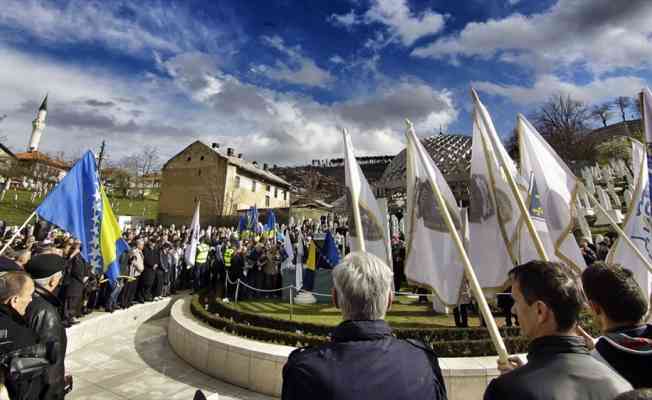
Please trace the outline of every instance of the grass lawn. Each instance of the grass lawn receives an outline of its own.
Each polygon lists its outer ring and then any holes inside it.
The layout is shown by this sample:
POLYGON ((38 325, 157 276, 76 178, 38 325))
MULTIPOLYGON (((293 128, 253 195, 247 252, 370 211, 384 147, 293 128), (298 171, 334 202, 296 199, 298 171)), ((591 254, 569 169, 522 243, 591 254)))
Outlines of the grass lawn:
MULTIPOLYGON (((244 312, 255 313, 274 318, 283 319, 334 326, 342 321, 340 311, 333 306, 326 304, 300 305, 293 305, 292 316, 290 314, 290 304, 277 300, 261 300, 240 301, 236 304, 230 302, 228 306, 244 312)), ((409 298, 401 297, 399 302, 394 303, 386 318, 391 326, 399 328, 426 328, 455 327, 453 315, 436 314, 430 304, 418 304, 409 298)), ((477 316, 469 316, 469 326, 481 326, 477 316)), ((503 318, 498 317, 499 327, 504 323, 503 318)))
MULTIPOLYGON (((14 191, 10 191, 6 195, 3 201, 0 201, 0 220, 4 220, 10 225, 21 225, 25 220, 41 202, 44 198, 37 198, 33 204, 31 201, 31 193, 27 191, 18 191, 18 202, 14 201, 14 191)), ((136 200, 121 198, 109 198, 113 205, 113 210, 116 216, 121 215, 144 216, 148 219, 156 220, 158 215, 158 201, 149 199, 141 200, 136 200)))

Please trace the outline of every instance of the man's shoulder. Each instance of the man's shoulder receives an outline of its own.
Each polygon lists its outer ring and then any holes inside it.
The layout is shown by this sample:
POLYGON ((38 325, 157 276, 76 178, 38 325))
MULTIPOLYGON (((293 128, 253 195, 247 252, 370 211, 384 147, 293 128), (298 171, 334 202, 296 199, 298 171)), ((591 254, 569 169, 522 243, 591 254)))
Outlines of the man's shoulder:
POLYGON ((287 365, 294 365, 303 363, 311 360, 315 358, 320 356, 320 353, 327 349, 329 349, 331 345, 330 342, 322 345, 301 347, 296 349, 292 351, 288 357, 287 365))

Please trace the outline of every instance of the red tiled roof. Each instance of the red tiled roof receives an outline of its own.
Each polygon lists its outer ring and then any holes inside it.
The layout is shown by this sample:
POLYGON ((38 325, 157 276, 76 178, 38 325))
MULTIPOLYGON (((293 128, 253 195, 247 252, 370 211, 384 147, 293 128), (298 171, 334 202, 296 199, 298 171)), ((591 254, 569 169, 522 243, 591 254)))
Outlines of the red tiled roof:
POLYGON ((14 154, 19 161, 39 161, 54 167, 63 169, 68 170, 71 168, 69 164, 63 161, 54 159, 50 157, 43 153, 36 151, 30 152, 23 152, 14 154))

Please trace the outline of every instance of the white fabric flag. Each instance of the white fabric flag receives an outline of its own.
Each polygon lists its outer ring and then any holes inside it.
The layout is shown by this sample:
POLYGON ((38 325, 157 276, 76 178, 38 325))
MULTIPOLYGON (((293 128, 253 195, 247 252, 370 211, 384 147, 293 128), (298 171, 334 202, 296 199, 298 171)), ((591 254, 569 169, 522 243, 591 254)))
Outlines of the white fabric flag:
POLYGON ((294 255, 293 246, 290 238, 290 234, 289 230, 286 230, 284 236, 284 249, 287 257, 283 264, 283 269, 288 269, 291 267, 294 255))
POLYGON ((475 106, 473 117, 473 136, 472 147, 469 219, 470 248, 469 255, 481 287, 496 290, 502 289, 508 279, 508 272, 519 262, 512 248, 512 241, 515 235, 520 214, 517 200, 514 196, 501 167, 497 152, 501 152, 507 163, 508 173, 517 178, 517 168, 509 157, 497 134, 489 113, 473 91, 475 106))
POLYGON ((196 250, 199 242, 200 234, 200 226, 199 219, 200 207, 200 203, 198 200, 190 228, 190 233, 188 245, 186 247, 184 253, 184 258, 187 266, 194 266, 195 262, 196 254, 196 250))
MULTIPOLYGON (((407 141, 407 220, 408 238, 406 248, 405 273, 410 283, 431 288, 436 297, 433 301, 433 305, 437 305, 436 311, 445 312, 445 306, 455 307, 460 291, 464 269, 459 252, 452 239, 435 198, 427 166, 422 163, 418 155, 418 151, 426 152, 418 138, 408 130, 407 141)), ((454 222, 456 229, 461 230, 460 210, 450 189, 443 176, 429 156, 426 156, 434 174, 434 178, 454 222)))
POLYGON ((296 286, 299 290, 302 288, 303 280, 302 274, 303 272, 304 243, 304 239, 300 228, 299 230, 297 241, 297 247, 296 270, 296 274, 295 278, 296 282, 296 286))
POLYGON ((349 215, 349 232, 351 236, 351 251, 359 251, 359 247, 353 209, 355 205, 359 208, 364 241, 367 252, 371 253, 384 260, 387 265, 391 267, 391 258, 388 253, 386 226, 377 201, 355 158, 350 136, 347 132, 344 132, 345 156, 345 166, 346 196, 349 215), (354 205, 354 199, 357 199, 358 204, 354 205))
MULTIPOLYGON (((632 159, 634 167, 634 180, 636 184, 632 201, 626 216, 623 230, 646 258, 652 262, 652 216, 650 205, 650 199, 648 165, 645 147, 639 141, 632 140, 632 159)), ((646 266, 625 241, 618 239, 610 250, 606 261, 610 263, 617 263, 632 271, 637 282, 646 294, 652 293, 652 274, 646 266)), ((645 114, 649 113, 647 108, 645 114)))
POLYGON ((519 133, 522 137, 520 151, 527 153, 533 173, 536 188, 539 194, 539 198, 544 214, 554 251, 548 255, 557 258, 577 272, 583 270, 586 266, 578 245, 573 235, 574 216, 576 213, 577 197, 580 185, 578 180, 552 148, 528 121, 520 114, 517 121, 519 133))

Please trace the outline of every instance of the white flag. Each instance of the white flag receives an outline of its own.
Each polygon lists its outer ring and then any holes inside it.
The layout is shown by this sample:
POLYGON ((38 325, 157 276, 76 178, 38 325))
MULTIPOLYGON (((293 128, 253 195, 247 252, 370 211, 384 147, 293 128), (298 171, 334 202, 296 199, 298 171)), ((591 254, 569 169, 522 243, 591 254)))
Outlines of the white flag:
POLYGON ((294 255, 294 253, 292 243, 290 237, 290 233, 289 229, 285 231, 284 240, 284 248, 286 255, 287 258, 283 264, 283 269, 287 269, 291 267, 294 255))
MULTIPOLYGON (((632 139, 632 159, 634 167, 634 180, 636 184, 633 198, 626 216, 623 230, 636 246, 643 256, 652 262, 652 215, 650 208, 650 199, 648 165, 645 147, 639 142, 632 139)), ((618 239, 609 251, 606 262, 619 264, 632 271, 636 280, 645 294, 652 293, 652 274, 643 262, 628 245, 625 241, 618 239)), ((647 108, 645 114, 649 113, 647 108)))
POLYGON ((497 152, 503 152, 502 156, 506 160, 508 173, 516 178, 517 169, 508 155, 497 134, 489 113, 473 91, 475 106, 473 117, 473 133, 471 167, 470 203, 469 212, 470 250, 469 255, 481 287, 496 290, 501 290, 508 279, 508 271, 518 263, 518 259, 512 248, 512 240, 514 239, 520 214, 517 201, 500 166, 497 152))
POLYGON ((200 232, 199 214, 200 212, 200 203, 198 200, 196 207, 193 218, 190 228, 190 235, 187 247, 185 249, 184 255, 185 261, 187 266, 194 266, 195 262, 196 254, 196 250, 199 242, 200 232))
MULTIPOLYGON (((427 166, 421 162, 417 152, 422 151, 427 155, 425 149, 414 133, 408 129, 407 140, 407 220, 408 238, 406 248, 405 273, 410 283, 431 288, 437 298, 432 303, 440 305, 437 311, 445 311, 441 305, 454 307, 458 301, 464 270, 459 252, 452 239, 435 198, 427 166)), ((461 214, 451 191, 443 176, 429 156, 426 156, 435 175, 434 178, 439 188, 456 227, 462 236, 461 214)))
POLYGON ((345 148, 345 172, 347 205, 350 213, 349 224, 349 232, 351 236, 351 247, 352 251, 360 251, 357 237, 358 233, 355 227, 355 218, 354 207, 358 207, 361 220, 363 235, 366 251, 375 255, 384 261, 389 266, 391 266, 391 258, 388 253, 386 226, 377 201, 355 158, 350 136, 346 131, 343 132, 345 148), (358 201, 354 205, 354 199, 358 201))
POLYGON ((574 215, 576 215, 577 195, 580 188, 578 180, 552 148, 528 121, 520 114, 518 120, 518 131, 522 138, 520 152, 526 152, 531 164, 535 183, 554 250, 553 255, 577 272, 583 270, 586 266, 578 245, 573 235, 574 215))
POLYGON ((302 227, 300 227, 297 240, 297 246, 296 269, 296 274, 295 278, 296 282, 296 286, 299 290, 302 288, 303 280, 302 274, 303 272, 304 243, 304 239, 301 231, 302 227))

